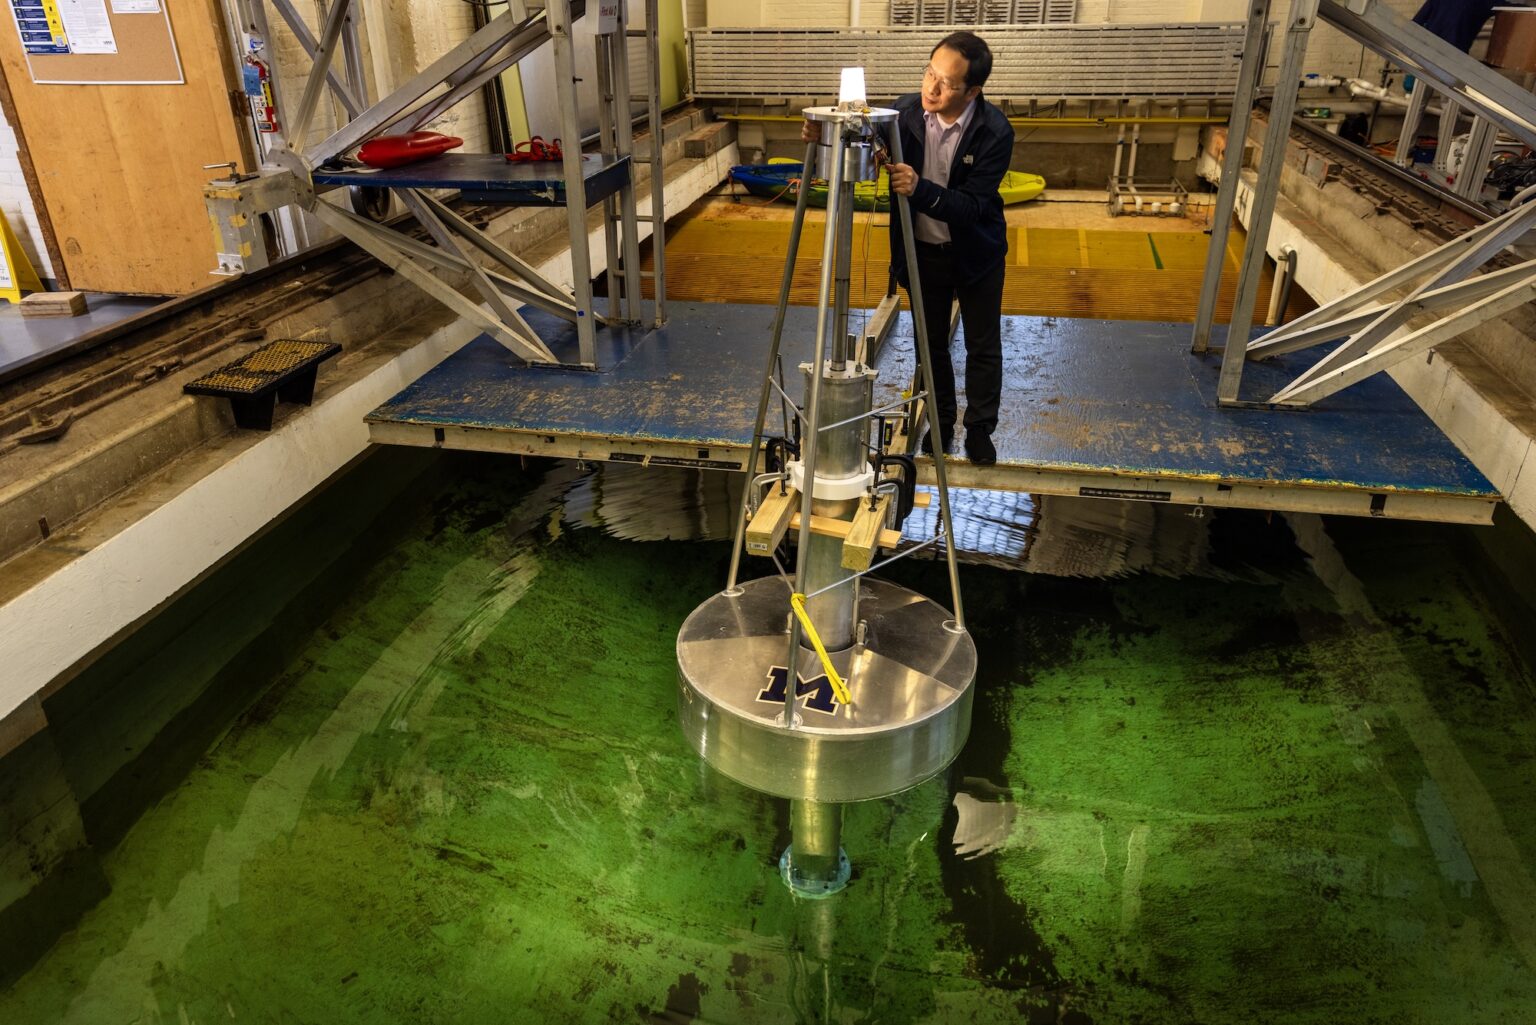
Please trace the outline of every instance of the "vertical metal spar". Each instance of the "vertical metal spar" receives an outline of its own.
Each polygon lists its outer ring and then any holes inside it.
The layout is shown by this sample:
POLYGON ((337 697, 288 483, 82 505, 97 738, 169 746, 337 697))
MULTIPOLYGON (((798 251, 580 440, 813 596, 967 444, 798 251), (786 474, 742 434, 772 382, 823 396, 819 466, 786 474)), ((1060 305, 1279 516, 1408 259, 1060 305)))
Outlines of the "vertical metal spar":
MULTIPOLYGON (((818 294, 818 314, 802 445, 801 459, 804 488, 801 497, 801 524, 793 587, 796 593, 804 593, 810 546, 806 543, 811 534, 816 475, 819 418, 822 387, 822 367, 825 362, 830 321, 829 313, 837 245, 835 226, 840 208, 846 144, 843 122, 833 122, 832 127, 825 238, 818 294)), ((798 669, 801 659, 801 628, 797 618, 791 617, 790 622, 784 716, 786 729, 794 729, 798 669)), ((808 191, 806 175, 802 180, 802 191, 808 191)))
MULTIPOLYGON (((856 183, 874 175, 868 124, 856 115, 823 124, 842 133, 841 167, 842 179, 835 205, 829 205, 827 231, 833 235, 831 320, 826 329, 828 337, 826 362, 813 371, 819 374, 822 391, 816 418, 806 424, 816 438, 816 485, 812 505, 814 516, 849 521, 856 515, 860 499, 823 494, 823 482, 843 483, 861 476, 869 468, 868 414, 872 406, 872 378, 861 365, 850 365, 852 343, 849 334, 852 246, 856 183)), ((859 603, 858 572, 843 566, 843 539, 814 531, 801 531, 799 544, 806 550, 805 569, 797 583, 797 590, 807 595, 806 608, 824 647, 839 651, 854 644, 859 603)))
MULTIPOLYGON (((894 194, 901 225, 917 356, 921 373, 929 430, 933 438, 941 438, 942 434, 934 398, 936 394, 916 256, 915 239, 909 201, 905 195, 894 194)), ((951 588, 956 632, 964 632, 965 623, 958 571, 944 453, 941 445, 935 444, 934 464, 936 488, 938 492, 947 565, 951 588)), ((904 163, 899 123, 892 128, 890 140, 893 159, 898 163, 904 163)))
MULTIPOLYGON (((802 468, 801 525, 796 546, 795 593, 825 592, 807 602, 807 613, 826 647, 838 650, 852 644, 857 603, 858 577, 841 567, 841 541, 817 535, 811 528, 814 515, 842 518, 849 503, 818 498, 820 465, 825 461, 834 477, 853 472, 868 459, 863 447, 843 443, 851 434, 832 435, 824 431, 823 409, 832 423, 869 409, 867 384, 861 375, 851 376, 846 373, 854 182, 847 180, 851 151, 847 119, 819 122, 822 133, 821 153, 827 156, 830 167, 821 167, 828 180, 824 245, 818 293, 818 317, 814 353, 809 370, 804 432, 800 456, 802 468), (829 459, 823 461, 822 444, 830 445, 829 459)), ((852 872, 841 845, 842 805, 814 800, 791 800, 791 842, 781 858, 781 875, 796 894, 807 897, 823 896, 841 890, 852 872)), ((793 730, 802 639, 799 618, 791 618, 784 716, 786 729, 793 730)), ((809 164, 800 186, 802 195, 809 192, 809 164)))

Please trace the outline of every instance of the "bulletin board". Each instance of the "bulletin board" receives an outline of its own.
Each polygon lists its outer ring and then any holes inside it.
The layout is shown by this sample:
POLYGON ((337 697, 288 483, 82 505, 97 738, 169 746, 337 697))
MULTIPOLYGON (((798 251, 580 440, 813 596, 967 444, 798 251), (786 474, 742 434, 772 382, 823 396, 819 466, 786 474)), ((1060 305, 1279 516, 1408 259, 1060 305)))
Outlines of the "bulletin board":
POLYGON ((4 0, 10 7, 33 83, 44 84, 162 85, 184 83, 184 76, 165 0, 4 0))

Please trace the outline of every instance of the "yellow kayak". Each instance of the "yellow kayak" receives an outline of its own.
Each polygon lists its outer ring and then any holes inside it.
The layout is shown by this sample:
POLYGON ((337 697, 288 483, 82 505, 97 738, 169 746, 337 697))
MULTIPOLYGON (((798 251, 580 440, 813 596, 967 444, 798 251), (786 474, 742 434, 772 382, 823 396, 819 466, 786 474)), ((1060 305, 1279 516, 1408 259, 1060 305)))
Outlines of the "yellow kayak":
MULTIPOLYGON (((800 161, 788 158, 771 158, 766 166, 733 168, 733 176, 754 193, 794 202, 799 182, 800 161)), ((999 193, 1005 205, 1020 203, 1037 197, 1046 189, 1046 180, 1039 175, 1008 170, 999 186, 999 193)), ((885 212, 889 209, 889 186, 886 171, 882 168, 877 182, 859 182, 855 188, 855 204, 857 209, 885 212)), ((808 205, 821 208, 826 206, 826 185, 824 180, 818 179, 812 182, 808 205)))

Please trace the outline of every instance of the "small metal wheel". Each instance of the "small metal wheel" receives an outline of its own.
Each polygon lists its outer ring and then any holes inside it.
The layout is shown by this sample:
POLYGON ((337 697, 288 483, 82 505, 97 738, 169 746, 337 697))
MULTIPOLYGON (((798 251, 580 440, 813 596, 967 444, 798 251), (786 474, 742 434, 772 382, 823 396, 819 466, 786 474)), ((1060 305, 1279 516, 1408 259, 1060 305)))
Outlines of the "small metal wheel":
POLYGON ((349 201, 352 211, 375 222, 383 222, 389 215, 392 204, 392 198, 389 189, 373 186, 348 186, 349 201))

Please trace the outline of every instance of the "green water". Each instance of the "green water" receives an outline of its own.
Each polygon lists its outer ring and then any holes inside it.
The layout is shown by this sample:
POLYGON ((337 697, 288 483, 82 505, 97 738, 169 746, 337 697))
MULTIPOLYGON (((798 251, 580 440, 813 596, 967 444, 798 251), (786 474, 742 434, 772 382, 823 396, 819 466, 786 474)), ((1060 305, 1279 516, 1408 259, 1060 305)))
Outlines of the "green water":
MULTIPOLYGON (((1536 691, 1523 644, 1464 529, 1227 515, 1200 520, 1147 506, 1031 504, 1026 523, 979 517, 1028 571, 969 565, 963 579, 981 658, 972 740, 950 773, 893 799, 849 808, 844 840, 855 874, 846 892, 823 903, 792 899, 774 868, 787 838, 787 807, 710 773, 684 744, 675 722, 674 635, 684 616, 723 582, 727 548, 717 537, 728 517, 723 489, 701 478, 592 478, 568 466, 518 475, 509 461, 446 458, 380 514, 355 500, 335 501, 326 529, 367 556, 340 560, 295 603, 236 588, 217 618, 136 659, 147 681, 215 673, 224 694, 173 754, 162 745, 109 775, 117 816, 86 801, 86 826, 103 891, 0 997, 0 1022, 1384 1022, 1536 1021, 1536 691), (260 657, 235 626, 243 601, 264 626, 260 657)), ((903 563, 900 581, 943 599, 940 566, 903 563)), ((282 577, 283 553, 263 548, 238 572, 253 580, 282 577)))

